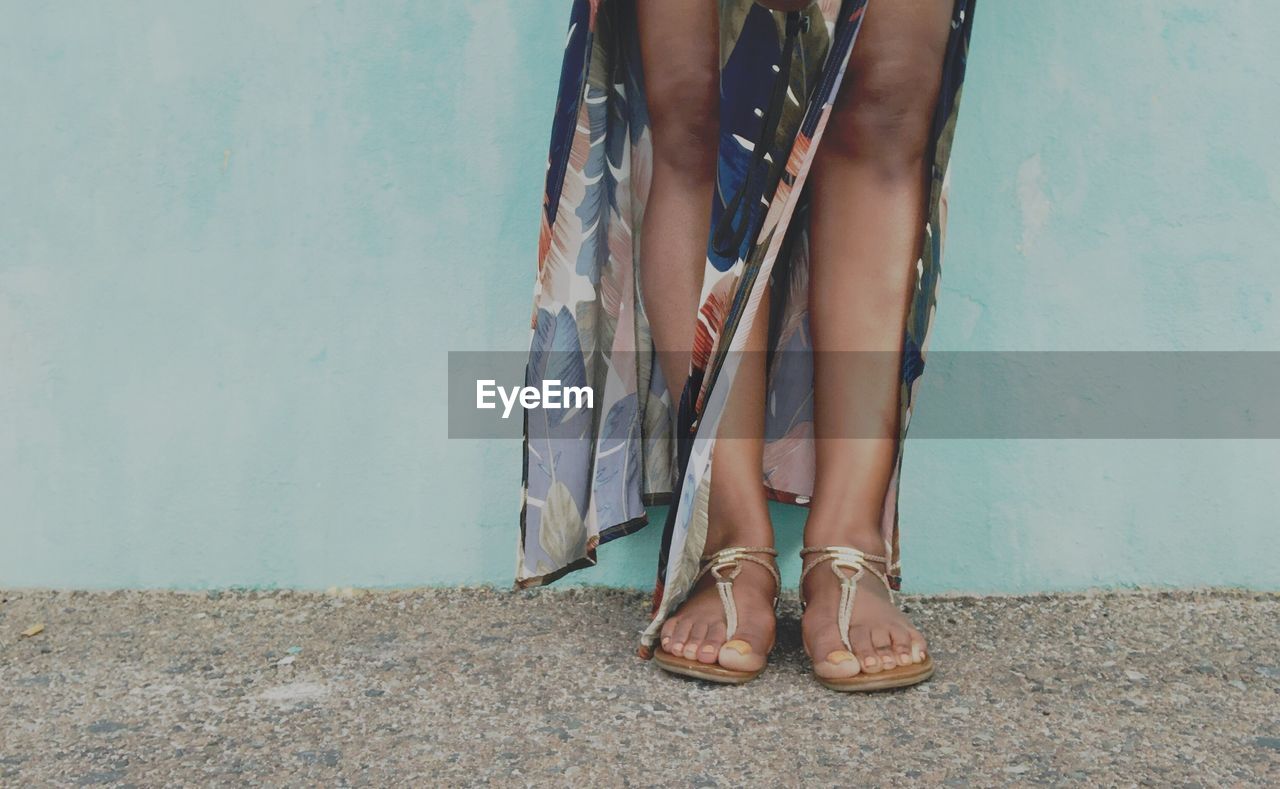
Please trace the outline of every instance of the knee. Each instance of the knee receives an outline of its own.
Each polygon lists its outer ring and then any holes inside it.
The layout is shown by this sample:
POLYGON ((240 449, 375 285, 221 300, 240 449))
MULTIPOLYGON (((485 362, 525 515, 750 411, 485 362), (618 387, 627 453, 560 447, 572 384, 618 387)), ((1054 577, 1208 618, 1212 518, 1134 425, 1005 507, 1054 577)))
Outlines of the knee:
POLYGON ((687 177, 713 179, 718 147, 718 85, 714 77, 706 79, 693 75, 684 75, 679 78, 648 87, 648 105, 655 167, 663 167, 687 177))
POLYGON ((823 147, 831 149, 831 154, 869 165, 885 178, 918 177, 929 145, 931 123, 941 74, 927 60, 898 54, 850 65, 849 81, 836 103, 823 147))

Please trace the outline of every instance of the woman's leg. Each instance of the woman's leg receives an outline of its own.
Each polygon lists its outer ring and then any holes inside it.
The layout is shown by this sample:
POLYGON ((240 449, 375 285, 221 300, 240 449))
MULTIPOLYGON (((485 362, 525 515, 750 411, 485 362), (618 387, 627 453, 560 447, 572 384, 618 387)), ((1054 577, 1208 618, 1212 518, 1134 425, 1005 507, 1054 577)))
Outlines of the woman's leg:
MULTIPOLYGON (((773 547, 774 539, 762 480, 765 382, 765 344, 767 335, 768 295, 749 334, 732 390, 721 419, 713 460, 705 555, 730 546, 773 547)), ((663 624, 661 646, 671 653, 748 672, 762 668, 774 644, 775 626, 773 599, 778 590, 769 571, 751 562, 742 562, 732 590, 738 613, 738 625, 732 639, 727 641, 725 614, 711 573, 707 574, 676 613, 663 624)))
MULTIPOLYGON (((816 480, 805 536, 806 546, 850 545, 872 554, 885 555, 879 519, 896 458, 900 352, 923 227, 926 177, 925 158, 950 26, 951 0, 921 0, 917 2, 871 2, 813 169, 811 320, 816 357, 815 386, 816 480)), ((925 640, 890 600, 883 586, 869 574, 860 581, 848 637, 855 655, 847 653, 836 629, 839 588, 833 573, 814 571, 805 581, 809 604, 802 623, 805 643, 819 673, 832 678, 922 661, 925 640)))
POLYGON ((681 0, 645 0, 637 3, 636 12, 653 148, 652 178, 641 233, 640 275, 643 300, 661 366, 673 403, 677 403, 688 374, 709 230, 717 155, 719 90, 718 17, 716 3, 681 0))
MULTIPOLYGON (((641 282, 644 304, 673 403, 678 403, 688 372, 710 223, 718 140, 719 55, 717 6, 708 0, 645 0, 636 6, 654 153, 652 181, 641 236, 641 282)), ((715 450, 706 552, 733 545, 772 546, 773 538, 762 484, 764 353, 749 353, 744 359, 722 420, 721 438, 715 450)), ((773 641, 773 579, 765 569, 745 561, 733 588, 740 621, 734 640, 727 648, 725 615, 714 583, 709 574, 674 615, 665 622, 660 643, 669 653, 749 671, 761 666, 773 641)), ((767 327, 755 326, 747 341, 763 351, 767 327)))

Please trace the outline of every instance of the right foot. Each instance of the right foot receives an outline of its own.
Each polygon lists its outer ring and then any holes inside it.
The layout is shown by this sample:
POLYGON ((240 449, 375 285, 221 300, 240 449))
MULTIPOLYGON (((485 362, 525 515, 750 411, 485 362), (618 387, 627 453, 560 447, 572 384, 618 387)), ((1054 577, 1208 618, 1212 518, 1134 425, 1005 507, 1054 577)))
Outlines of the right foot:
POLYGON ((732 583, 732 592, 737 611, 737 628, 732 638, 728 640, 725 613, 712 571, 705 573, 687 599, 664 623, 660 639, 661 648, 668 653, 706 664, 717 664, 732 670, 751 672, 762 670, 774 645, 775 631, 774 600, 778 591, 772 574, 765 568, 751 561, 744 560, 739 563, 741 570, 732 583))

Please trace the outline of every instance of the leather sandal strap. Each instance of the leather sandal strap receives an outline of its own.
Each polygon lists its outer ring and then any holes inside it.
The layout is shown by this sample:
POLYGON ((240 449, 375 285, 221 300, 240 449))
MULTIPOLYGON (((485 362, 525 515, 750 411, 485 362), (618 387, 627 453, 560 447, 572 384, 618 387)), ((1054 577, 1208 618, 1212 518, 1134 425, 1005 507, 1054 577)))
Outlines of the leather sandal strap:
POLYGON ((841 595, 837 622, 842 643, 847 650, 853 651, 848 636, 854 602, 857 592, 857 582, 865 575, 869 574, 876 578, 887 588, 892 602, 894 594, 886 573, 871 564, 877 562, 889 565, 886 557, 866 553, 850 546, 805 547, 800 552, 804 565, 800 580, 801 604, 805 604, 803 588, 804 578, 816 567, 827 562, 833 574, 841 581, 841 595), (805 556, 814 556, 813 560, 805 560, 805 556))
POLYGON ((741 562, 748 561, 765 568, 775 580, 774 606, 776 607, 781 586, 781 578, 776 566, 777 551, 769 547, 735 546, 723 549, 701 559, 702 566, 693 583, 697 583, 708 572, 715 578, 726 620, 726 639, 731 639, 737 628, 737 609, 732 594, 732 584, 741 571, 741 562), (762 558, 753 554, 763 554, 768 558, 762 558))

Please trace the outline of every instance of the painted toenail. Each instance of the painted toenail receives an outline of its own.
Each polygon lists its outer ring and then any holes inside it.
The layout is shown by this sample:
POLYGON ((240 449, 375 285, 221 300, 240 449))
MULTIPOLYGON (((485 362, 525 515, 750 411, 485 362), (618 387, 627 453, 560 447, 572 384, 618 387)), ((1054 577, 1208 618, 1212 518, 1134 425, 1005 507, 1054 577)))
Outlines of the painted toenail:
POLYGON ((741 655, 746 655, 753 651, 749 643, 739 639, 734 639, 724 644, 724 646, 737 652, 741 655))
POLYGON ((842 650, 838 650, 830 653, 827 657, 827 662, 837 665, 842 664, 855 659, 855 656, 850 652, 842 650))
POLYGON ((918 644, 912 645, 911 654, 913 662, 920 662, 923 658, 923 649, 918 644))

